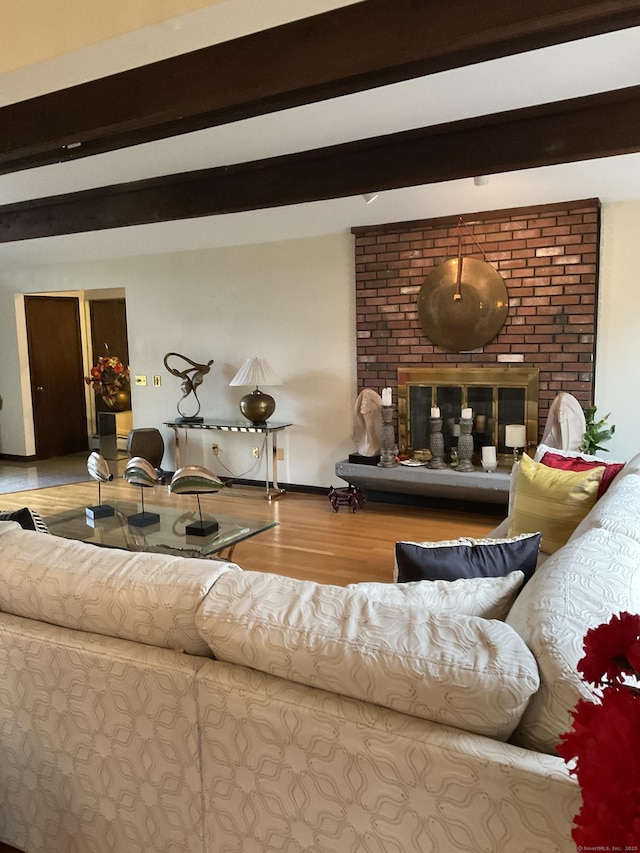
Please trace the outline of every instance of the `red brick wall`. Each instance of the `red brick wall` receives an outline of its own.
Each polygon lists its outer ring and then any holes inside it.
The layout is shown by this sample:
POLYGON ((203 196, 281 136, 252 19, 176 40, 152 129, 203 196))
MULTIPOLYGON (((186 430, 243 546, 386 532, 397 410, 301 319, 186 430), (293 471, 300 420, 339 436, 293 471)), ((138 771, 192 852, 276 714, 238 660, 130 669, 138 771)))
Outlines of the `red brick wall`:
POLYGON ((357 354, 358 389, 392 386, 396 401, 397 371, 398 366, 489 366, 497 363, 498 353, 523 353, 525 366, 540 368, 539 431, 543 430, 550 402, 560 390, 571 392, 585 406, 593 402, 600 208, 598 199, 457 216, 438 219, 352 229, 355 236, 357 354), (475 257, 493 264, 505 280, 509 298, 509 311, 505 324, 497 336, 477 353, 451 353, 433 344, 423 333, 417 311, 417 299, 425 277, 444 260, 457 256, 460 231, 463 257, 475 257))

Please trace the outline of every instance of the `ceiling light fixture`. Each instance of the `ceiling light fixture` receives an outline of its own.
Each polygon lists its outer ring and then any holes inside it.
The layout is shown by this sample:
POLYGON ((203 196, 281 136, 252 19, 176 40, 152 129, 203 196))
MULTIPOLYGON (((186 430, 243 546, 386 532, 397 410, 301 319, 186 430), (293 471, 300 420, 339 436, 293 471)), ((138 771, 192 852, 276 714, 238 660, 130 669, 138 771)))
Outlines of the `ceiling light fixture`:
POLYGON ((474 185, 478 187, 487 185, 489 182, 489 176, 477 176, 473 178, 474 185))
POLYGON ((370 193, 366 193, 361 196, 364 200, 366 204, 369 204, 376 200, 379 196, 380 195, 376 192, 372 192, 370 193))

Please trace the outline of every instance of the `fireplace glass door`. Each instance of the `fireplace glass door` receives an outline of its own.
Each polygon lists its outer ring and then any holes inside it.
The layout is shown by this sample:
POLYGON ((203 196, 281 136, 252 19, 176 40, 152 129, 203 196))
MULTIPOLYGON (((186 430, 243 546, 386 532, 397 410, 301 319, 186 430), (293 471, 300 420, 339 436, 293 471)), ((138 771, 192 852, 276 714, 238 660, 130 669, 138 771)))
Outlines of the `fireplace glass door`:
POLYGON ((471 408, 473 413, 474 451, 480 454, 483 446, 495 445, 499 454, 509 454, 512 450, 505 445, 505 428, 507 424, 524 424, 527 429, 527 442, 533 445, 537 442, 538 424, 538 369, 524 368, 398 368, 398 435, 400 448, 411 448, 418 453, 428 450, 430 441, 430 415, 432 406, 440 409, 446 453, 457 445, 461 412, 465 408, 471 408))

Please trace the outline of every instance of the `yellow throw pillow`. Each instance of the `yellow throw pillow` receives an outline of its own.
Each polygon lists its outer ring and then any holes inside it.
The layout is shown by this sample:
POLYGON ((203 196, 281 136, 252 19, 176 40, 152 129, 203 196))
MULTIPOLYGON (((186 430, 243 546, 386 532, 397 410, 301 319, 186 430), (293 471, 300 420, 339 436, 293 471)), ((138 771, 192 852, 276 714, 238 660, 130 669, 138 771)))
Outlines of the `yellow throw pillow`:
POLYGON ((572 472, 551 468, 535 461, 525 454, 521 460, 515 486, 515 495, 508 536, 513 536, 525 533, 542 532, 541 551, 552 554, 565 544, 574 530, 590 510, 596 501, 600 482, 604 468, 598 467, 582 472, 572 472))

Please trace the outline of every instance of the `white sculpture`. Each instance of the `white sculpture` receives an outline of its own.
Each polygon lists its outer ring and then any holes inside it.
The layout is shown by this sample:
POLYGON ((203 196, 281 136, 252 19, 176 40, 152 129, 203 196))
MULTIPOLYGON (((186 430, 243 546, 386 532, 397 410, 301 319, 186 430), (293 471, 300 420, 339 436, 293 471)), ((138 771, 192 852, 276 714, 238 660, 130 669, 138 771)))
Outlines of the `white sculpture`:
POLYGON ((381 408, 383 404, 382 397, 372 389, 366 388, 358 395, 354 409, 352 438, 360 455, 367 456, 375 456, 381 453, 381 427, 382 423, 381 408))

